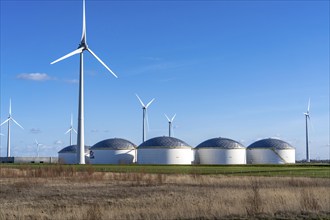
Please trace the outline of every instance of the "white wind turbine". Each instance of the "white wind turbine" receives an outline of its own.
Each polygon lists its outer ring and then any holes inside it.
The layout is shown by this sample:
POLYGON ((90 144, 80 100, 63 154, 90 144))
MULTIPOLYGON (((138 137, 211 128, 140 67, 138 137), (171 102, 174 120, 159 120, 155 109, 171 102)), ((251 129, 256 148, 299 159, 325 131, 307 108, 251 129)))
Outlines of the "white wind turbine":
POLYGON ((70 128, 64 133, 66 134, 70 132, 70 147, 72 144, 72 132, 75 132, 77 135, 77 131, 74 129, 73 124, 73 118, 71 113, 71 119, 70 128))
POLYGON ((154 97, 150 102, 145 105, 137 94, 136 95, 136 96, 140 102, 142 106, 143 112, 143 118, 142 135, 142 144, 146 139, 146 132, 145 130, 146 126, 148 123, 147 109, 155 99, 154 97))
POLYGON ((35 142, 37 150, 37 157, 39 157, 39 152, 40 146, 43 144, 38 143, 38 142, 35 138, 35 142))
POLYGON ((309 151, 309 142, 308 127, 308 120, 310 120, 310 113, 309 115, 310 107, 310 98, 309 100, 307 110, 307 112, 303 113, 305 115, 306 131, 306 162, 310 162, 309 151))
POLYGON ((1 126, 6 123, 8 123, 7 141, 7 157, 8 157, 12 156, 10 154, 11 143, 10 134, 11 129, 10 131, 11 120, 12 121, 17 125, 23 129, 25 129, 15 120, 14 119, 11 114, 11 100, 10 98, 9 105, 9 115, 7 119, 3 122, 0 125, 1 126))
POLYGON ((117 77, 113 71, 87 46, 86 35, 86 29, 85 6, 85 0, 83 0, 83 21, 82 34, 81 41, 77 49, 62 57, 52 62, 51 64, 53 64, 60 61, 77 54, 80 54, 80 72, 79 89, 79 93, 78 116, 78 124, 77 141, 77 145, 79 149, 77 157, 78 157, 79 164, 85 164, 85 155, 84 126, 84 82, 83 59, 83 52, 86 50, 94 56, 111 74, 117 78, 117 77))
POLYGON ((173 122, 176 115, 175 113, 174 116, 170 119, 165 113, 165 117, 167 118, 169 125, 169 137, 171 137, 172 123, 173 122))

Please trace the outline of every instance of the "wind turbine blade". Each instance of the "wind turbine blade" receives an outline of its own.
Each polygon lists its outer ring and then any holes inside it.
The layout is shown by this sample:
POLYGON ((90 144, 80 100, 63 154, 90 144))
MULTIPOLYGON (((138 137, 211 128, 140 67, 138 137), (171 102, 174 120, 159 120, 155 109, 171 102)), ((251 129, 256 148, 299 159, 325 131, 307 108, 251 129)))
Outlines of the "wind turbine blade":
POLYGON ((24 129, 19 123, 12 118, 9 119, 13 120, 14 123, 23 129, 24 129))
POLYGON ((144 107, 146 106, 144 104, 138 95, 136 94, 135 94, 138 99, 140 102, 143 108, 144 107))
POLYGON ((164 114, 168 121, 170 122, 171 121, 167 115, 165 114, 164 114))
POLYGON ((0 133, 0 136, 4 136, 4 134, 0 133))
POLYGON ((81 42, 84 42, 86 45, 86 23, 85 8, 85 0, 83 0, 83 22, 82 33, 81 42))
POLYGON ((35 138, 35 142, 38 146, 40 144, 38 142, 35 138))
POLYGON ((72 129, 77 135, 77 131, 73 128, 72 129))
POLYGON ((310 107, 310 97, 309 99, 307 111, 307 113, 309 113, 310 107))
POLYGON ((9 114, 11 117, 11 99, 10 97, 9 104, 9 114))
POLYGON ((50 63, 52 64, 56 63, 69 57, 82 52, 84 48, 80 47, 82 48, 79 48, 75 50, 64 56, 63 56, 60 58, 50 63))
POLYGON ((71 113, 71 124, 70 124, 72 128, 73 124, 73 117, 71 113))
POLYGON ((72 129, 71 127, 70 129, 68 129, 65 133, 65 134, 69 133, 72 129))
POLYGON ((155 99, 154 97, 146 106, 147 109, 155 99))
POLYGON ((116 74, 101 60, 90 48, 87 48, 87 49, 100 63, 111 73, 117 78, 118 78, 116 74))
POLYGON ((173 122, 175 117, 176 117, 176 114, 172 117, 171 122, 173 122))
POLYGON ((314 127, 311 118, 310 120, 310 115, 306 113, 305 112, 306 120, 308 120, 308 127, 310 127, 312 131, 314 131, 314 127))
POLYGON ((1 126, 10 120, 10 118, 6 119, 4 122, 3 121, 0 125, 1 126))

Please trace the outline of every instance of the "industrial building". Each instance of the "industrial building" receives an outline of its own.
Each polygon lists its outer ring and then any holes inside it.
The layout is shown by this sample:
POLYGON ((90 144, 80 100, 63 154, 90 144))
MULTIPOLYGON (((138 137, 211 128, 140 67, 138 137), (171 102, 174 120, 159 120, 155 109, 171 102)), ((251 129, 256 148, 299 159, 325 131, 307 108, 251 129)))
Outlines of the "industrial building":
MULTIPOLYGON (((71 145, 64 148, 58 152, 58 161, 59 163, 68 164, 76 164, 78 163, 77 146, 78 145, 71 145)), ((85 146, 85 157, 86 163, 89 163, 89 146, 85 146)))
POLYGON ((268 138, 269 139, 264 139, 257 141, 253 143, 249 146, 247 148, 247 163, 250 164, 280 164, 295 163, 295 148, 288 143, 284 141, 278 139, 268 138))
POLYGON ((167 137, 163 136, 164 137, 156 137, 148 140, 138 146, 137 159, 137 164, 192 164, 193 160, 194 160, 193 155, 192 147, 183 141, 179 139, 171 137, 167 137))
POLYGON ((19 157, 13 156, 15 157, 0 157, 0 163, 58 163, 58 158, 56 157, 19 157))
POLYGON ((203 164, 246 164, 246 147, 240 143, 236 141, 227 138, 223 138, 219 137, 220 138, 213 138, 205 141, 198 145, 195 149, 196 153, 195 152, 195 157, 196 163, 203 164))
POLYGON ((90 163, 93 164, 132 164, 136 159, 136 145, 129 141, 124 139, 118 138, 114 138, 110 139, 107 139, 99 142, 90 148, 90 163))

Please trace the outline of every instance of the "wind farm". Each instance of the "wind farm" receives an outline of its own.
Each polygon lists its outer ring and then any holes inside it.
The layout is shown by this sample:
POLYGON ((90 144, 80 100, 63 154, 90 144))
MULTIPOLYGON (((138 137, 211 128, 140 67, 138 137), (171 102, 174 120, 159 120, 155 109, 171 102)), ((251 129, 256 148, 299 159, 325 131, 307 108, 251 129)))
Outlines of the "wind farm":
POLYGON ((329 1, 94 1, 87 0, 71 1, 14 1, 0 1, 0 65, 0 164, 0 193, 4 202, 0 202, 0 219, 317 219, 329 219, 329 193, 330 188, 329 163, 329 7, 329 1))
MULTIPOLYGON (((261 101, 258 101, 257 93, 250 91, 245 93, 250 94, 248 99, 242 92, 234 92, 224 85, 217 87, 215 85, 217 75, 233 82, 233 69, 227 67, 228 73, 215 74, 209 67, 218 68, 220 72, 223 65, 216 62, 206 64, 207 60, 201 60, 206 71, 201 78, 194 75, 188 77, 187 73, 196 74, 200 69, 191 69, 190 66, 197 67, 195 63, 190 64, 183 62, 174 65, 173 61, 162 52, 167 52, 166 47, 151 56, 140 56, 141 65, 132 66, 122 65, 124 60, 131 62, 132 58, 128 53, 118 61, 118 55, 122 56, 117 48, 109 49, 111 45, 118 45, 115 36, 116 25, 107 24, 104 12, 97 16, 94 11, 100 4, 94 5, 88 1, 86 10, 86 1, 74 4, 75 24, 67 23, 63 16, 57 16, 61 21, 56 28, 51 29, 54 44, 47 44, 55 47, 47 52, 50 61, 56 53, 66 50, 74 38, 65 36, 65 41, 60 37, 68 31, 80 32, 81 36, 78 48, 54 61, 49 67, 48 73, 27 73, 17 74, 16 79, 24 94, 29 94, 25 89, 33 85, 36 90, 47 84, 52 87, 58 82, 55 89, 43 90, 49 94, 46 99, 28 99, 35 106, 39 105, 34 102, 43 103, 51 97, 55 98, 44 107, 31 109, 14 90, 10 92, 15 96, 15 104, 19 104, 17 116, 31 127, 23 133, 19 145, 16 139, 9 141, 11 152, 14 148, 14 155, 34 155, 25 148, 33 149, 33 139, 40 139, 44 145, 42 155, 57 156, 57 152, 67 146, 76 144, 73 130, 69 131, 70 138, 66 139, 60 131, 65 123, 62 116, 78 109, 77 120, 78 146, 85 145, 91 146, 101 140, 113 137, 124 137, 138 145, 150 138, 164 135, 173 136, 172 122, 168 120, 168 128, 164 127, 160 116, 165 109, 182 115, 176 125, 176 136, 196 147, 201 141, 218 136, 232 138, 241 142, 246 146, 258 140, 266 138, 277 138, 287 141, 296 148, 297 160, 327 159, 329 145, 327 135, 327 113, 324 109, 324 99, 312 92, 306 93, 304 97, 313 96, 316 130, 312 131, 308 130, 309 110, 305 113, 305 124, 303 125, 297 112, 301 112, 305 98, 297 98, 298 94, 279 91, 275 98, 272 94, 276 87, 263 90, 261 101), (143 108, 142 139, 140 134, 141 127, 131 95, 137 92, 144 97, 157 97, 158 102, 152 107, 151 122, 151 130, 148 125, 147 107, 154 101, 145 104, 137 97, 143 108), (110 72, 113 76, 118 77, 106 64, 109 57, 114 68, 123 73, 124 79, 114 80, 104 77, 104 71, 110 72), (89 39, 100 54, 101 60, 87 44, 87 22, 91 30, 89 39), (72 63, 76 54, 79 54, 79 74, 72 63), (199 89, 196 83, 198 78, 201 84, 207 89, 199 89), (57 97, 60 90, 66 91, 66 96, 57 97), (84 94, 84 78, 87 78, 86 83, 88 93, 84 94), (110 35, 101 31, 114 28, 110 35), (85 117, 85 99, 87 99, 87 117, 85 117), (86 133, 85 121, 90 124, 86 133), (93 59, 84 59, 83 55, 93 57, 93 59), (42 117, 40 122, 32 119, 42 117), (243 101, 237 100, 250 100, 249 104, 243 101), (35 111, 38 116, 29 113, 35 111), (49 124, 56 124, 48 129, 49 124), (183 68, 184 72, 175 69, 183 68), (63 78, 79 78, 78 80, 63 78), (124 123, 131 128, 126 129, 124 123), (272 126, 264 126, 265 122, 272 126)), ((255 76, 250 73, 248 81, 236 80, 242 88, 256 80, 268 80, 268 77, 255 76)), ((1 148, 1 155, 7 154, 6 141, 8 134, 2 125, 1 148)), ((227 7, 215 2, 213 8, 207 5, 201 9, 216 13, 227 7)), ((144 42, 153 42, 140 40, 147 53, 152 53, 144 42)), ((8 107, 6 102, 1 102, 2 113, 8 107)), ((78 158, 83 163, 83 146, 78 158)), ((6 84, 0 88, 10 91, 6 84)), ((187 35, 196 42, 195 35, 187 35)), ((317 75, 314 79, 321 79, 324 75, 317 75)), ((285 84, 283 91, 292 87, 285 84)), ((121 48, 126 50, 126 44, 121 44, 121 48)), ((319 91, 328 87, 324 86, 318 87, 319 91)), ((138 57, 135 49, 130 52, 138 57)), ((111 9, 110 4, 106 2, 106 7, 111 9)), ((29 31, 25 34, 31 40, 29 31)), ((193 13, 192 7, 187 13, 193 13)), ((155 17, 162 23, 161 17, 155 17)), ((12 33, 7 28, 5 33, 12 33)), ((219 42, 212 45, 223 45, 219 42)), ((123 33, 123 37, 131 36, 123 33)), ((261 24, 261 28, 268 29, 261 24)), ((35 60, 47 60, 39 58, 35 60)), ((9 62, 3 62, 4 66, 9 62)), ((220 33, 214 32, 215 36, 220 33)), ((278 79, 284 77, 279 75, 278 79)))

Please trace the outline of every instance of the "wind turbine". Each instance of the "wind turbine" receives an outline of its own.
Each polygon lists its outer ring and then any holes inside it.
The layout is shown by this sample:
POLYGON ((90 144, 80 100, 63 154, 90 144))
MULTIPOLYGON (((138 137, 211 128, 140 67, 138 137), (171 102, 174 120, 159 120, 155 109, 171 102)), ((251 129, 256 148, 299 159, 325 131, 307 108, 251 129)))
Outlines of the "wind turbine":
POLYGON ((11 98, 9 101, 9 115, 7 119, 3 122, 0 125, 1 126, 6 123, 8 123, 7 141, 7 157, 8 157, 12 156, 10 154, 11 143, 10 138, 11 137, 10 134, 10 129, 11 121, 12 121, 17 125, 23 129, 25 129, 12 117, 11 112, 11 98))
POLYGON ((36 139, 35 138, 35 142, 37 149, 37 157, 39 157, 39 146, 43 145, 41 143, 40 145, 36 139))
POLYGON ((309 148, 308 144, 309 140, 307 139, 309 139, 308 135, 309 137, 308 132, 308 120, 310 120, 310 113, 309 115, 310 107, 310 98, 309 100, 307 110, 307 112, 303 113, 305 115, 306 131, 306 162, 310 162, 309 152, 309 148))
POLYGON ((83 0, 83 14, 82 35, 80 43, 77 49, 58 59, 52 62, 51 64, 53 64, 72 56, 78 54, 80 54, 80 72, 79 89, 79 93, 78 116, 78 124, 77 141, 77 145, 79 149, 77 156, 78 158, 79 164, 85 164, 85 149, 84 126, 84 84, 83 57, 83 53, 85 50, 92 54, 111 74, 117 78, 116 74, 87 46, 86 33, 86 27, 85 4, 85 0, 83 0))
POLYGON ((73 122, 72 113, 71 115, 71 121, 70 128, 64 133, 66 134, 70 132, 70 147, 72 144, 72 131, 76 133, 77 135, 77 131, 76 131, 73 126, 73 122))
POLYGON ((146 126, 148 123, 147 109, 155 99, 154 97, 150 102, 145 105, 137 94, 136 95, 136 96, 140 102, 142 106, 143 112, 143 124, 142 129, 143 127, 142 132, 142 144, 146 139, 146 132, 145 130, 146 126))
POLYGON ((174 115, 171 119, 165 114, 164 114, 168 121, 169 125, 169 137, 171 137, 172 123, 173 122, 176 115, 175 113, 174 115))

